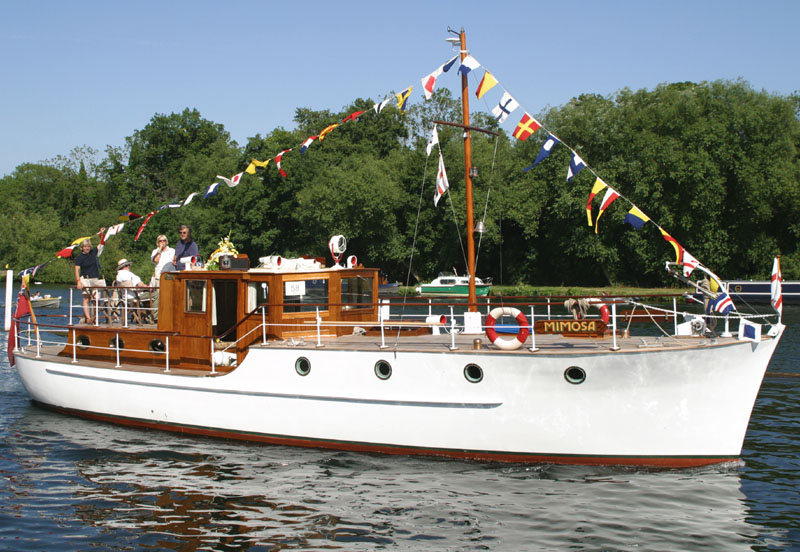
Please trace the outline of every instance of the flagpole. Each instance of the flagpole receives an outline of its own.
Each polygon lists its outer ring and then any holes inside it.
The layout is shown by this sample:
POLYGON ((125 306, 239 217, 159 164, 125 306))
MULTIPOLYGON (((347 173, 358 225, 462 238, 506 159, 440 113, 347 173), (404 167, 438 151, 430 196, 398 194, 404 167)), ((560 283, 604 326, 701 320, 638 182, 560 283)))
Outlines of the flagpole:
MULTIPOLYGON (((473 231, 474 224, 473 203, 473 194, 471 174, 472 162, 471 141, 469 111, 468 76, 462 72, 462 116, 464 128, 465 187, 466 197, 467 252, 469 280, 468 308, 470 312, 477 312, 477 305, 475 276, 475 245, 473 231)), ((464 28, 459 32, 461 61, 463 62, 467 56, 466 39, 464 28)))

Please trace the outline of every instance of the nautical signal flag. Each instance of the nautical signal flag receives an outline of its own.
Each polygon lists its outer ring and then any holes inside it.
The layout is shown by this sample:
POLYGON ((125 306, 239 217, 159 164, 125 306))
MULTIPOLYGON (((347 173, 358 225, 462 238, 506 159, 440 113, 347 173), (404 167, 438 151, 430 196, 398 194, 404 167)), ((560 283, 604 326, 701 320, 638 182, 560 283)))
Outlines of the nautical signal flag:
POLYGON ((645 223, 651 219, 634 205, 628 212, 625 218, 624 222, 632 225, 636 230, 640 230, 645 223))
POLYGON ((681 260, 681 264, 683 268, 683 275, 688 278, 691 274, 695 268, 701 264, 698 259, 697 259, 687 251, 685 249, 683 252, 683 256, 681 260))
POLYGON ((739 340, 743 340, 757 342, 761 342, 761 324, 753 323, 745 319, 740 319, 739 330, 738 336, 739 340))
POLYGON ((476 59, 470 55, 467 55, 462 61, 458 71, 465 76, 469 74, 471 71, 476 69, 480 67, 480 63, 476 59))
POLYGON ((217 193, 220 183, 212 183, 214 184, 210 185, 204 193, 203 198, 205 199, 214 195, 217 193))
POLYGON ((499 83, 494 76, 487 70, 484 75, 476 91, 476 95, 479 100, 490 90, 499 83))
POLYGON ((409 87, 396 95, 398 102, 398 107, 401 112, 405 112, 406 106, 412 90, 413 90, 413 86, 409 87))
POLYGON ((251 161, 245 171, 249 174, 254 175, 260 169, 265 169, 268 165, 270 161, 269 159, 265 161, 259 161, 255 159, 251 159, 251 161))
POLYGON ((619 197, 619 193, 609 187, 602 201, 600 209, 597 218, 595 222, 595 233, 598 234, 598 226, 599 220, 602 215, 609 206, 619 197))
POLYGON ((567 183, 570 183, 575 176, 584 168, 586 167, 586 163, 582 160, 578 154, 573 151, 573 155, 568 168, 567 179, 567 183))
POLYGON ((133 212, 127 212, 129 213, 124 213, 119 215, 118 218, 119 222, 125 222, 129 221, 134 220, 141 217, 142 216, 133 212))
POLYGON ((541 124, 527 113, 525 113, 515 129, 513 133, 514 137, 522 141, 526 140, 529 137, 537 130, 541 127, 541 124))
POLYGON ((519 106, 518 102, 507 92, 504 93, 498 105, 492 109, 492 112, 498 122, 499 123, 503 123, 510 113, 517 109, 519 106))
POLYGON ((313 141, 319 137, 315 135, 306 139, 301 146, 301 154, 305 154, 306 151, 313 141))
POLYGON ((230 188, 237 186, 240 182, 243 173, 238 173, 229 179, 219 175, 215 176, 225 182, 230 188))
POLYGON ((442 155, 440 151, 440 157, 438 170, 436 180, 436 187, 434 199, 434 203, 435 207, 438 206, 438 202, 439 200, 449 188, 449 183, 447 177, 442 155))
POLYGON ((775 256, 771 277, 771 297, 770 302, 774 309, 778 312, 779 316, 782 316, 782 277, 780 265, 780 258, 775 256))
POLYGON ((290 149, 286 149, 280 152, 274 159, 274 160, 279 171, 280 176, 284 177, 284 179, 287 175, 287 174, 281 167, 281 161, 284 154, 290 151, 291 151, 291 147, 290 149))
POLYGON ((319 135, 319 140, 322 141, 324 140, 325 136, 341 124, 339 123, 333 123, 325 128, 319 135))
POLYGON ((356 120, 359 116, 366 112, 364 111, 354 111, 354 112, 345 117, 342 121, 343 123, 356 120))
POLYGON ((71 245, 56 253, 56 256, 60 258, 70 258, 72 254, 73 250, 78 245, 71 245))
POLYGON ((533 168, 543 160, 548 157, 552 150, 554 146, 560 142, 553 134, 549 133, 533 164, 522 171, 526 172, 533 168))
POLYGON ((434 145, 439 144, 438 132, 436 124, 435 126, 434 124, 430 140, 426 148, 427 156, 429 156, 432 150, 434 145))
POLYGON ((726 292, 722 292, 714 299, 713 299, 709 305, 712 310, 720 313, 724 315, 728 314, 731 311, 736 309, 730 297, 726 292))
POLYGON ((676 254, 676 263, 681 263, 682 257, 683 259, 684 249, 671 235, 666 232, 663 228, 659 227, 659 229, 662 235, 664 240, 671 244, 675 250, 676 254))
POLYGON ((385 99, 378 103, 374 103, 373 109, 375 110, 376 114, 380 114, 380 113, 392 99, 391 97, 385 99))
POLYGON ((444 70, 444 66, 441 66, 433 72, 425 77, 421 79, 423 90, 426 100, 430 100, 432 96, 436 82, 436 79, 441 75, 444 70))
POLYGON ((607 184, 598 177, 595 182, 588 198, 586 206, 586 210, 588 223, 588 226, 593 226, 592 217, 591 210, 592 212, 592 201, 596 194, 606 188, 607 184))

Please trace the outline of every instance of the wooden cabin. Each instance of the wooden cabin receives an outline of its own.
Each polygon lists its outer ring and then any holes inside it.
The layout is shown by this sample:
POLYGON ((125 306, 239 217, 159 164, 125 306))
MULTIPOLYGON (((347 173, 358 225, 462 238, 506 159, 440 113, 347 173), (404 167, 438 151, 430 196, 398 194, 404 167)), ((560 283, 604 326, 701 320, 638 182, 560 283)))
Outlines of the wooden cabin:
POLYGON ((215 351, 226 350, 229 361, 213 368, 217 371, 231 371, 233 362, 238 365, 245 358, 251 345, 267 341, 317 337, 317 311, 323 323, 335 321, 347 324, 323 326, 321 333, 325 338, 352 332, 352 324, 365 323, 378 324, 378 269, 362 268, 327 268, 318 263, 319 268, 293 268, 290 259, 283 268, 267 269, 191 270, 162 273, 158 293, 157 321, 123 324, 101 310, 99 325, 71 325, 67 345, 61 354, 79 359, 116 362, 129 365, 165 366, 168 355, 170 369, 212 370, 212 346, 215 351), (267 324, 265 332, 259 328, 263 320, 267 324))

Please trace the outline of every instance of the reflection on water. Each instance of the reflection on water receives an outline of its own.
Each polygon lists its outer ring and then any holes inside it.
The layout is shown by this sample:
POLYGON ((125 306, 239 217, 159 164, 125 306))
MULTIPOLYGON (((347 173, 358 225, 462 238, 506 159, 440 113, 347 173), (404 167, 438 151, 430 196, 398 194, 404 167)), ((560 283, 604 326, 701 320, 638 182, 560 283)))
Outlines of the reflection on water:
MULTIPOLYGON (((135 430, 69 418, 32 407, 2 436, 19 465, 2 467, 8 490, 18 505, 23 542, 43 544, 61 534, 111 543, 118 549, 148 548, 245 550, 250 549, 371 549, 382 546, 426 550, 442 545, 452 549, 554 550, 559 549, 671 550, 707 547, 717 550, 750 550, 768 531, 750 523, 737 465, 678 471, 632 470, 616 468, 544 466, 531 467, 378 456, 243 444, 135 430), (39 534, 44 520, 56 520, 49 537, 39 534)), ((15 515, 2 505, 3 518, 15 515)), ((85 548, 87 543, 74 542, 75 548, 85 548)))

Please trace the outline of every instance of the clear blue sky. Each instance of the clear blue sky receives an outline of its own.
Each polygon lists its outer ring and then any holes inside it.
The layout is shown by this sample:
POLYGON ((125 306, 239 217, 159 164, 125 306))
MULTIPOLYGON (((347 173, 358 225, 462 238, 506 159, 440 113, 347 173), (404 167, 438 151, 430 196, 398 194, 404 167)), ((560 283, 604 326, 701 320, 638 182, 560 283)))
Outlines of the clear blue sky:
MULTIPOLYGON (((339 110, 357 97, 377 99, 414 84, 413 102, 421 102, 420 79, 454 54, 445 42, 447 26, 466 29, 469 50, 532 115, 583 93, 609 95, 622 88, 651 89, 661 83, 743 78, 755 89, 785 95, 800 89, 800 41, 797 37, 800 1, 680 0, 670 1, 575 1, 569 2, 444 0, 380 2, 352 1, 272 1, 142 0, 4 1, 0 5, 0 176, 10 174, 19 164, 49 159, 85 144, 102 152, 107 145, 120 146, 133 131, 143 128, 154 114, 197 108, 202 116, 224 126, 241 146, 257 133, 265 134, 277 127, 291 128, 295 107, 339 110)), ((473 98, 472 111, 489 108, 473 98)))

